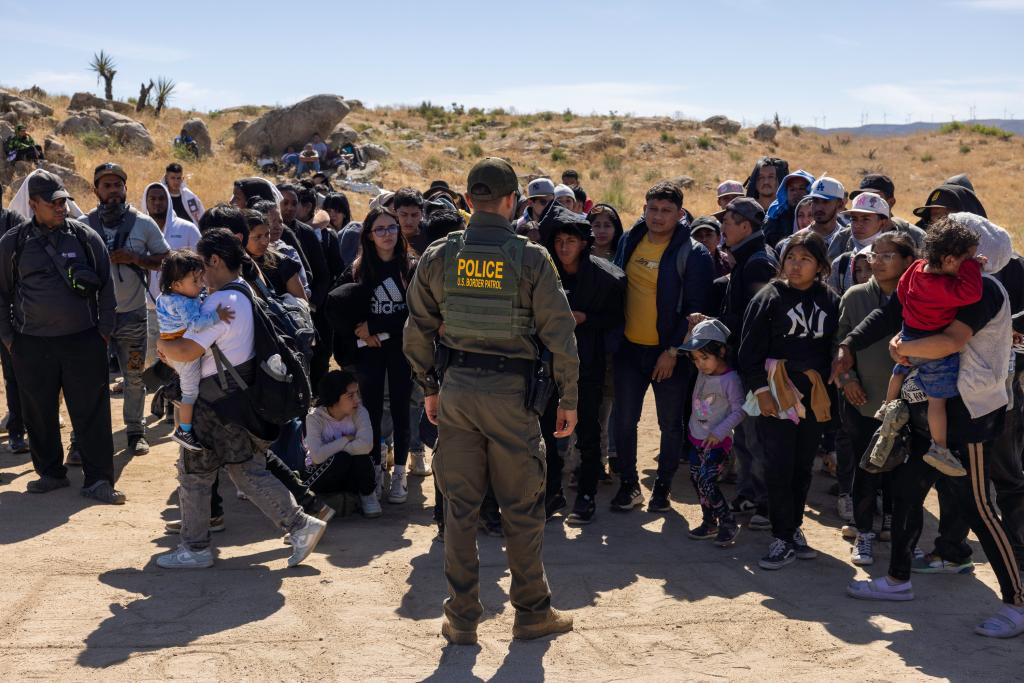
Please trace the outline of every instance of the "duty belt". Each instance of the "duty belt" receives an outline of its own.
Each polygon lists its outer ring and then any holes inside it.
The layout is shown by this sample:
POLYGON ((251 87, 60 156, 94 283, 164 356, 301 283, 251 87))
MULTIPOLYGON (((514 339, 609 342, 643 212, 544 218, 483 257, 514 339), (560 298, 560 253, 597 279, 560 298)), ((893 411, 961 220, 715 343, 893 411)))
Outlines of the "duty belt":
POLYGON ((531 359, 513 358, 483 353, 463 351, 448 348, 449 356, 446 368, 449 369, 453 367, 488 370, 497 372, 517 374, 529 377, 534 371, 535 361, 531 359))

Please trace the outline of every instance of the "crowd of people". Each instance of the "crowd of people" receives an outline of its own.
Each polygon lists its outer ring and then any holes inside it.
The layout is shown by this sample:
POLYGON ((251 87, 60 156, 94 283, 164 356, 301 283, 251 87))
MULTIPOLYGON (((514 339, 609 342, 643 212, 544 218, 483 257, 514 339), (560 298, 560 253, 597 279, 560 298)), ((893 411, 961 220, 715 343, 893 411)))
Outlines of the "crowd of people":
MULTIPOLYGON (((801 529, 814 471, 834 479, 836 533, 851 541, 849 560, 860 567, 874 563, 879 542, 889 543, 888 572, 847 586, 850 597, 878 600, 911 600, 911 573, 965 573, 973 568, 967 532, 974 531, 999 581, 1003 607, 975 629, 984 636, 1007 637, 1024 632, 1024 496, 1021 337, 1013 330, 1024 308, 1024 258, 1014 252, 1008 232, 990 221, 969 179, 960 175, 938 184, 907 221, 895 215, 896 183, 884 174, 865 175, 850 192, 840 180, 795 169, 784 159, 764 157, 745 181, 727 180, 718 186, 718 213, 696 217, 686 208, 682 188, 660 181, 646 192, 641 216, 623 217, 615 206, 590 199, 574 170, 529 181, 512 217, 515 232, 547 249, 574 321, 579 370, 576 430, 564 437, 557 391, 538 411, 546 461, 545 517, 576 525, 598 522, 602 484, 614 484, 602 506, 614 512, 668 512, 679 466, 686 467, 703 516, 690 522, 689 538, 732 547, 740 533, 765 533, 764 571, 818 556, 801 529), (645 492, 637 467, 637 429, 651 389, 660 437, 654 484, 645 492), (924 499, 934 485, 940 504, 939 535, 929 549, 921 538, 924 499)), ((226 528, 218 481, 222 472, 283 531, 293 549, 290 566, 308 558, 335 512, 329 502, 350 498, 369 519, 408 501, 409 476, 429 476, 436 432, 404 343, 410 328, 408 298, 420 258, 432 243, 458 244, 473 207, 445 181, 380 193, 361 221, 322 171, 330 153, 316 137, 302 152, 289 151, 281 163, 303 178, 278 184, 259 176, 235 180, 228 201, 207 208, 186 186, 181 164, 170 164, 163 179, 144 185, 139 206, 127 203, 129 176, 114 162, 94 169, 95 209, 84 214, 55 175, 36 170, 0 219, 0 331, 11 449, 30 453, 38 477, 26 488, 38 494, 68 486, 67 466, 83 467, 85 496, 120 505, 127 497, 115 487, 108 375, 111 354, 120 368, 128 455, 149 452, 145 421, 147 386, 160 385, 152 411, 175 422, 181 520, 166 525, 182 544, 157 562, 164 568, 211 567, 210 533, 226 528), (258 382, 268 311, 296 321, 293 339, 314 397, 310 412, 264 430, 241 427, 235 390, 258 382), (62 393, 74 433, 65 458, 57 419, 62 393)), ((466 335, 488 336, 487 323, 465 313, 472 301, 445 300, 445 325, 466 335)), ((479 512, 482 533, 502 535, 502 508, 489 491, 479 512)), ((486 260, 459 259, 458 277, 487 281, 486 260)), ((534 321, 511 302, 501 323, 529 334, 534 321)), ((446 496, 435 486, 435 518, 443 541, 446 496)), ((548 349, 556 378, 559 349, 548 349)))

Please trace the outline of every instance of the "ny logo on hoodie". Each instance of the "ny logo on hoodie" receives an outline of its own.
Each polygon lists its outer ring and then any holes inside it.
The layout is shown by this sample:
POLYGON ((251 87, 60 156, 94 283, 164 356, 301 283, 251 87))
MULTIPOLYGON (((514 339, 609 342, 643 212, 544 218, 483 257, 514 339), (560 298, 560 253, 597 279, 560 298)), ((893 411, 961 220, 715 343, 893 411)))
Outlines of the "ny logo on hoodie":
POLYGON ((790 309, 787 314, 792 324, 786 336, 820 338, 824 336, 824 327, 826 319, 826 313, 818 307, 816 303, 812 303, 810 312, 805 311, 804 306, 799 304, 790 309))

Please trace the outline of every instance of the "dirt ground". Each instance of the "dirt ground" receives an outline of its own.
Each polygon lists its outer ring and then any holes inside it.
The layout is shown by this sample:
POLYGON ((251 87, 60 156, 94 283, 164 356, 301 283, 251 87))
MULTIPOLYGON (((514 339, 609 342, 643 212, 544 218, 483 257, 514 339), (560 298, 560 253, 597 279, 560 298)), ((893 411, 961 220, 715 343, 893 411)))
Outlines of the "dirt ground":
MULTIPOLYGON (((743 530, 735 547, 725 550, 686 538, 687 527, 700 522, 695 496, 682 471, 677 477, 671 514, 614 514, 606 510, 614 487, 601 487, 596 522, 578 529, 554 520, 547 525, 545 559, 556 607, 574 611, 577 630, 558 639, 524 643, 511 640, 512 611, 506 600, 509 582, 501 538, 479 537, 484 611, 479 647, 446 647, 439 633, 444 584, 441 545, 433 541, 431 478, 411 478, 409 501, 403 506, 384 505, 384 517, 334 519, 315 554, 301 568, 285 568, 289 550, 253 505, 235 498, 232 484, 224 484, 228 530, 213 537, 220 556, 214 569, 186 572, 160 571, 153 560, 178 540, 163 531, 165 521, 176 518, 174 468, 176 450, 165 424, 151 427, 152 453, 130 461, 118 452, 119 486, 129 497, 125 507, 94 505, 77 494, 82 472, 71 470, 72 487, 42 496, 25 494, 25 483, 34 477, 29 457, 0 450, 0 577, 0 676, 4 680, 387 680, 488 681, 583 680, 826 680, 887 681, 924 678, 1020 681, 1024 641, 989 641, 970 632, 975 623, 997 608, 994 576, 986 563, 969 576, 917 576, 913 603, 880 604, 850 600, 842 592, 847 580, 865 573, 850 565, 826 477, 815 477, 805 531, 820 558, 768 573, 755 567, 768 542, 768 533, 743 530)), ((657 440, 651 395, 641 427, 641 464, 649 492, 657 440)), ((114 401, 116 448, 125 446, 119 400, 114 401)), ((935 496, 928 503, 925 539, 934 537, 935 496)), ((889 549, 882 543, 871 576, 884 573, 889 549)))

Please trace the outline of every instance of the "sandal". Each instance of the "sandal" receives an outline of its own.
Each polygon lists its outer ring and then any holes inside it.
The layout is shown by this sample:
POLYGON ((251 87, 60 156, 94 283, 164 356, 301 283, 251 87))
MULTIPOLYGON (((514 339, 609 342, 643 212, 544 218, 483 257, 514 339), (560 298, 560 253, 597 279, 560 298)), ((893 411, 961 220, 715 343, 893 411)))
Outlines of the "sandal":
POLYGON ((974 632, 979 635, 996 638, 1012 638, 1024 633, 1024 607, 1016 607, 1005 604, 998 612, 974 628, 974 632))
POLYGON ((914 594, 909 581, 894 586, 884 577, 863 581, 852 581, 848 583, 846 590, 847 594, 854 598, 866 600, 895 601, 908 601, 914 599, 914 594))

